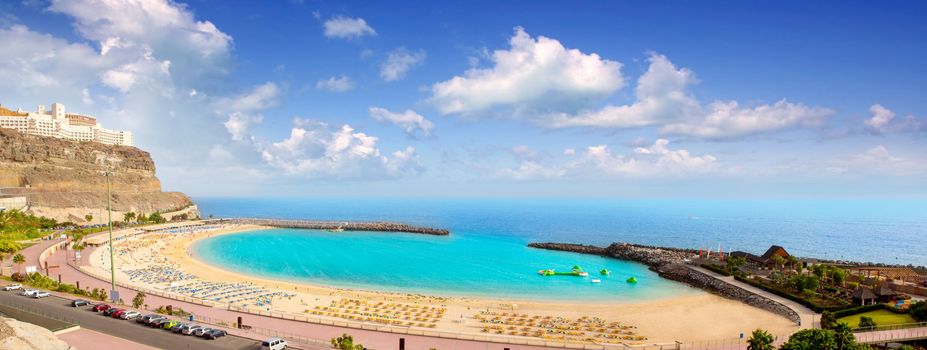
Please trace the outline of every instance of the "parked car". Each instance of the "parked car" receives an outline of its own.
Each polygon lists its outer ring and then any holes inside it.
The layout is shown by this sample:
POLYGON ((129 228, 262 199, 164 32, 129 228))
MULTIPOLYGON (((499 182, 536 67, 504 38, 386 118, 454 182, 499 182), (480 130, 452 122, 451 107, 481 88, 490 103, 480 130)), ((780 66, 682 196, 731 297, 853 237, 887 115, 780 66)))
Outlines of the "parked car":
POLYGON ((76 299, 71 302, 71 306, 74 307, 78 307, 90 305, 90 302, 85 300, 80 299, 76 299))
POLYGON ((193 332, 193 335, 200 337, 203 337, 205 334, 206 333, 212 330, 212 328, 205 327, 201 327, 193 332))
POLYGON ((122 314, 128 311, 129 310, 123 309, 117 309, 117 310, 111 313, 110 316, 114 318, 120 318, 122 314))
POLYGON ((146 325, 153 326, 151 327, 157 326, 156 323, 167 320, 166 317, 159 315, 155 315, 155 316, 148 319, 149 320, 145 322, 146 325))
POLYGON ((198 330, 203 328, 203 326, 199 325, 191 325, 180 332, 184 335, 192 335, 198 330))
POLYGON ((175 333, 181 333, 185 330, 194 325, 191 323, 182 323, 172 328, 171 327, 171 331, 175 333))
POLYGON ((263 350, 283 350, 287 348, 288 344, 286 341, 280 338, 274 337, 275 338, 270 338, 266 340, 262 341, 261 348, 263 350))
POLYGON ((166 318, 161 318, 149 323, 149 325, 155 328, 160 328, 164 327, 165 324, 173 321, 166 318))
POLYGON ((10 291, 22 289, 22 285, 17 283, 15 284, 10 284, 3 287, 3 290, 6 291, 10 291))
POLYGON ((161 328, 167 330, 172 330, 172 328, 181 324, 181 322, 176 320, 169 320, 163 324, 161 328))
POLYGON ((122 309, 117 308, 113 307, 110 307, 102 312, 103 315, 106 316, 110 316, 114 313, 120 310, 124 310, 122 309))
POLYGON ((205 333, 203 337, 206 339, 211 339, 209 340, 217 339, 220 337, 224 336, 228 333, 226 331, 218 329, 214 329, 210 331, 205 333))
POLYGON ((97 304, 91 309, 95 312, 101 312, 111 308, 111 306, 107 304, 101 303, 99 304, 97 304))
POLYGON ((134 319, 142 315, 139 312, 135 311, 126 311, 120 315, 120 318, 125 320, 134 319))
POLYGON ((160 315, 156 314, 149 314, 141 317, 137 317, 136 320, 137 323, 145 323, 149 322, 151 318, 156 317, 160 317, 160 315))
POLYGON ((51 296, 50 295, 48 292, 40 291, 36 293, 32 296, 32 297, 36 299, 47 297, 51 296))
POLYGON ((34 296, 37 292, 38 294, 38 290, 32 289, 28 289, 26 290, 25 290, 20 294, 28 297, 34 296))

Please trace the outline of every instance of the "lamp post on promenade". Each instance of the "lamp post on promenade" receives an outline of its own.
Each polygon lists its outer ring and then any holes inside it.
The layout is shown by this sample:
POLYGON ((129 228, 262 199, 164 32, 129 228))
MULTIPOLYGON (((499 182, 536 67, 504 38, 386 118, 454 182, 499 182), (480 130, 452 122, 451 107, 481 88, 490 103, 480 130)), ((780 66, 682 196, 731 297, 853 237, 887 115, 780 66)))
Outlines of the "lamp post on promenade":
POLYGON ((104 174, 106 176, 107 190, 107 200, 108 220, 109 242, 109 249, 111 273, 111 286, 110 297, 113 302, 117 301, 118 297, 118 292, 116 291, 115 280, 115 267, 114 262, 113 239, 112 213, 111 198, 111 178, 113 174, 111 171, 105 171, 104 174))

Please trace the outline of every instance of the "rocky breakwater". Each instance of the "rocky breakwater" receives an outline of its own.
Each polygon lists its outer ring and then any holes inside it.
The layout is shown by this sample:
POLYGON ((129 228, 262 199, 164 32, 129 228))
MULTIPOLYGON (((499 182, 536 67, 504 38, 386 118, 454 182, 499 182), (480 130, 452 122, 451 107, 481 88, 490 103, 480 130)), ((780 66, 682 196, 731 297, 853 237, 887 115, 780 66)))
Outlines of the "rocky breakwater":
POLYGON ((159 211, 165 218, 172 219, 170 213, 192 217, 199 216, 190 197, 178 192, 162 192, 160 180, 155 176, 155 165, 149 153, 135 147, 106 145, 94 142, 79 142, 55 138, 21 134, 17 130, 0 128, 0 196, 25 198, 28 212, 62 221, 69 221, 81 224, 105 222, 107 179, 105 172, 112 173, 110 179, 114 219, 121 220, 125 212, 147 215, 159 211))
POLYGON ((597 255, 641 263, 647 265, 649 269, 658 273, 661 277, 681 282, 709 292, 778 314, 800 325, 800 316, 796 311, 780 303, 736 286, 692 268, 688 263, 689 259, 698 257, 698 250, 639 245, 627 243, 614 243, 606 247, 600 247, 587 245, 560 243, 530 243, 529 247, 544 249, 597 255))
POLYGON ((449 235, 450 231, 446 229, 424 227, 392 222, 344 222, 322 221, 300 220, 254 219, 242 218, 244 219, 234 219, 234 221, 242 224, 246 224, 275 227, 326 230, 351 231, 397 232, 433 235, 449 235))

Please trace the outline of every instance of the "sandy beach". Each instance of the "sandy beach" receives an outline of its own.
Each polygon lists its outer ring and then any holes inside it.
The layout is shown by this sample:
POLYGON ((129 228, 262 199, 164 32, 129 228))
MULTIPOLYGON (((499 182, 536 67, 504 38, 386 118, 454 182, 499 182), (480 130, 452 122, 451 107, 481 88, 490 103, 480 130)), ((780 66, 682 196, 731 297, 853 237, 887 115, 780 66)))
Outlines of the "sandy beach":
MULTIPOLYGON (((340 316, 331 317, 318 310, 346 302, 361 302, 375 310, 375 304, 434 308, 420 323, 412 322, 412 328, 420 325, 440 331, 481 334, 487 333, 486 325, 479 320, 502 315, 519 315, 515 321, 561 317, 572 322, 594 320, 600 324, 618 324, 634 337, 644 337, 651 342, 691 341, 733 338, 761 327, 775 334, 788 334, 798 329, 796 325, 781 316, 731 300, 706 293, 698 295, 630 303, 572 303, 525 300, 497 299, 481 297, 451 297, 346 289, 284 281, 240 274, 210 265, 196 259, 190 252, 190 246, 200 239, 261 229, 265 227, 247 225, 225 227, 181 234, 147 233, 121 240, 116 243, 116 250, 122 254, 117 260, 117 279, 130 284, 140 282, 131 278, 125 271, 136 271, 160 264, 157 259, 164 259, 187 275, 197 276, 195 280, 229 284, 243 284, 282 294, 267 297, 273 301, 260 306, 252 302, 246 307, 266 311, 297 313, 313 317, 347 321, 340 316), (489 309, 492 315, 479 315, 489 309), (147 260, 134 257, 155 257, 147 260)), ((92 254, 93 268, 108 271, 107 259, 99 258, 107 249, 97 249, 92 254)), ((488 329, 489 333, 519 336, 535 336, 515 329, 513 333, 507 329, 488 329)), ((155 288, 168 288, 167 284, 155 288)))

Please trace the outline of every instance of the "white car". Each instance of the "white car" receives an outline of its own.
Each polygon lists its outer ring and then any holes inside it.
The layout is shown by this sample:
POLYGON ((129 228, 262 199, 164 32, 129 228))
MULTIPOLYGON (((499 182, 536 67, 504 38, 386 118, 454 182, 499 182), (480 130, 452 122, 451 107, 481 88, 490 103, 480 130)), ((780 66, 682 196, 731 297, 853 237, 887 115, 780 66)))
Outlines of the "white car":
POLYGON ((3 290, 8 291, 10 291, 22 289, 22 285, 20 284, 11 284, 6 286, 5 287, 4 285, 3 290))
POLYGON ((129 319, 133 319, 140 316, 140 313, 136 311, 126 311, 120 315, 120 318, 123 319, 127 320, 129 319))
POLYGON ((280 338, 271 338, 263 341, 261 349, 264 350, 285 350, 288 345, 286 341, 280 338))
POLYGON ((42 291, 35 293, 32 297, 36 299, 47 297, 48 297, 51 295, 47 292, 42 291))
POLYGON ((212 330, 212 328, 202 327, 203 328, 196 329, 193 333, 193 335, 199 337, 203 337, 205 333, 206 333, 212 330))
POLYGON ((31 289, 27 289, 21 293, 21 295, 30 297, 35 295, 35 294, 39 292, 38 290, 31 289))
POLYGON ((191 326, 185 328, 180 331, 184 335, 194 335, 195 332, 200 329, 205 327, 199 325, 189 325, 191 326))

